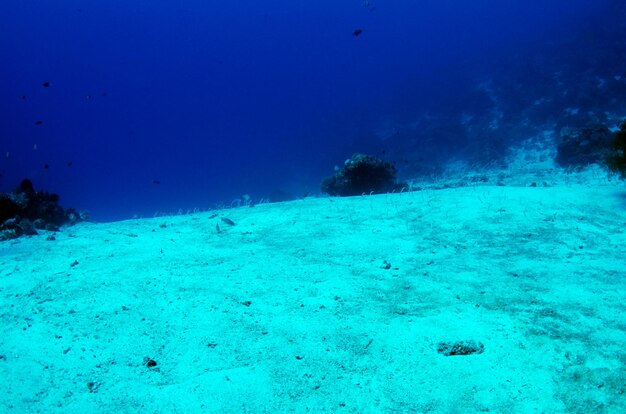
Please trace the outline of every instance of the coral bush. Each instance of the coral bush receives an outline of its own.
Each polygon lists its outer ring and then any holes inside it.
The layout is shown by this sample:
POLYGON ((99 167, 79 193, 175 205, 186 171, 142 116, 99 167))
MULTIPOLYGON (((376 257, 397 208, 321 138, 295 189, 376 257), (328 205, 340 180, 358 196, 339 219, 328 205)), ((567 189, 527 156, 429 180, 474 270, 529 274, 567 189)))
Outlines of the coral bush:
POLYGON ((43 191, 35 191, 32 182, 25 178, 16 190, 10 193, 0 195, 0 240, 15 238, 24 235, 32 235, 37 234, 37 229, 52 231, 57 231, 63 224, 72 224, 86 219, 86 213, 80 213, 73 209, 63 209, 59 204, 59 196, 43 191))
POLYGON ((375 193, 374 194, 391 192, 395 190, 399 190, 405 185, 396 181, 396 168, 391 164, 374 156, 361 154, 357 153, 347 160, 343 168, 339 170, 336 174, 323 180, 321 187, 322 191, 334 196, 350 196, 375 193))

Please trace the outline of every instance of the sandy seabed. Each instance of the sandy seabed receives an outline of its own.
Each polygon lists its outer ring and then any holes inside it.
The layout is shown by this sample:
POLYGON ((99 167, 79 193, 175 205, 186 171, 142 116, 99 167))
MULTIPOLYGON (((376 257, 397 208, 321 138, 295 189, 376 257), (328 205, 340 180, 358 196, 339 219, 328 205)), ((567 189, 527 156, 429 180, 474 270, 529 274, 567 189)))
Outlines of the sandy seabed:
POLYGON ((54 241, 47 234, 0 243, 0 412, 118 413, 275 413, 279 412, 398 413, 625 413, 626 405, 626 189, 622 183, 594 186, 581 184, 545 187, 479 186, 349 198, 315 198, 181 216, 103 223, 85 223, 56 232, 54 241), (463 355, 447 355, 442 349, 458 343, 476 345, 463 355))

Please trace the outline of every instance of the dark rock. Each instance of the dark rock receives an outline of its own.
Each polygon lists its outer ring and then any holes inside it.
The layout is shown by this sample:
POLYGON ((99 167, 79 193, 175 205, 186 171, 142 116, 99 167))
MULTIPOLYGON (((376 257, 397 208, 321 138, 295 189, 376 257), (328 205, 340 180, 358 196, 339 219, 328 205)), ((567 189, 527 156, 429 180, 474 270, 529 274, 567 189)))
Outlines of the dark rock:
POLYGON ((18 217, 14 217, 7 220, 3 222, 0 226, 0 241, 12 239, 16 238, 23 235, 36 235, 37 233, 34 223, 29 220, 25 218, 18 217))
POLYGON ((336 174, 323 180, 321 187, 322 190, 332 196, 352 196, 364 194, 378 194, 391 192, 395 190, 400 191, 404 184, 396 182, 396 168, 388 162, 370 155, 358 154, 354 154, 336 174))
POLYGON ((18 204, 6 194, 0 194, 0 222, 4 222, 7 220, 16 216, 20 210, 20 208, 18 204))
POLYGON ((557 151, 556 162, 563 167, 581 167, 595 163, 604 163, 609 153, 612 139, 612 134, 606 125, 600 124, 592 124, 585 127, 565 132, 562 136, 561 141, 557 146, 557 151))
POLYGON ((13 229, 3 228, 5 229, 0 230, 0 241, 3 241, 13 239, 19 237, 19 234, 13 229))
POLYGON ((97 393, 99 388, 101 384, 98 382, 91 381, 87 383, 87 387, 90 393, 97 393))
POLYGON ((626 120, 620 124, 620 129, 614 134, 610 154, 607 160, 607 164, 610 170, 620 174, 622 178, 626 178, 626 120))
POLYGON ((158 365, 156 361, 148 357, 144 357, 144 365, 148 367, 149 368, 153 368, 157 366, 158 365))

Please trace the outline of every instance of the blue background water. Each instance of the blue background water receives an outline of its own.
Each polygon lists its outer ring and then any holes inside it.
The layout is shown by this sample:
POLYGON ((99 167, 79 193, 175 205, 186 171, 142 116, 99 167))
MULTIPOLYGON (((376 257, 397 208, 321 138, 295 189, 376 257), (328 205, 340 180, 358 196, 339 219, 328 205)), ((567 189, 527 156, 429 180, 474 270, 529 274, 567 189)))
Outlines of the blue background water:
POLYGON ((135 214, 151 217, 155 212, 207 208, 249 194, 255 201, 279 189, 297 196, 319 191, 320 180, 356 151, 382 154, 386 149, 386 124, 410 121, 454 95, 469 75, 499 70, 492 63, 503 57, 571 36, 585 22, 602 13, 607 2, 596 0, 488 0, 359 1, 212 1, 120 0, 46 1, 4 0, 0 14, 0 65, 2 76, 0 95, 0 191, 11 191, 23 177, 30 177, 37 187, 60 193, 62 205, 89 210, 96 221, 128 218, 135 214), (356 27, 364 30, 360 36, 352 36, 356 27))

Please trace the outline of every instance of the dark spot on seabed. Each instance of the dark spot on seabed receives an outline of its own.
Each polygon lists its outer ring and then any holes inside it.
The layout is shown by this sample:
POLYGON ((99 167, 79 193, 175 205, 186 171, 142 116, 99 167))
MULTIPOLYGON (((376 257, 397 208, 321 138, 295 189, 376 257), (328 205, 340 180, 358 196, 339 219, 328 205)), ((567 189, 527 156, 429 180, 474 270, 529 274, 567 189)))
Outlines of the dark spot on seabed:
POLYGON ((357 37, 362 34, 362 29, 358 28, 354 30, 352 34, 353 36, 357 37))
POLYGON ((484 344, 476 341, 470 340, 465 341, 449 342, 440 342, 437 347, 437 352, 445 356, 465 356, 473 354, 482 354, 484 351, 484 344))
POLYGON ((48 88, 46 87, 50 87, 51 83, 47 81, 45 82, 44 83, 43 81, 42 86, 48 88))

